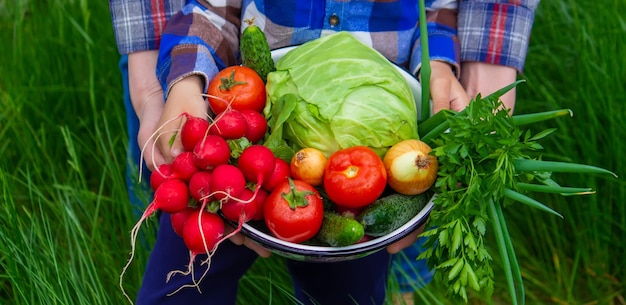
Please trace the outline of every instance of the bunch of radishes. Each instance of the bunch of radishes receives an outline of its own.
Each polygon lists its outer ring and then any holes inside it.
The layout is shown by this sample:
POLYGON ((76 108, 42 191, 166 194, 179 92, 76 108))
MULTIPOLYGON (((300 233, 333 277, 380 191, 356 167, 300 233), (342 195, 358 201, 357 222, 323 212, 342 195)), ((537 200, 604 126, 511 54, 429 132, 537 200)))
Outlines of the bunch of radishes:
POLYGON ((234 222, 242 223, 249 220, 262 218, 260 206, 267 195, 266 190, 262 188, 263 183, 269 180, 276 166, 276 158, 270 149, 257 143, 263 138, 267 129, 267 124, 263 115, 257 111, 228 109, 216 116, 212 122, 202 118, 185 115, 186 120, 180 131, 180 137, 185 151, 176 157, 171 164, 162 164, 152 174, 150 184, 154 191, 154 199, 145 212, 149 214, 151 210, 159 209, 170 214, 174 231, 182 237, 186 245, 193 255, 210 252, 224 237, 224 222, 218 214, 220 210, 223 216, 234 222))
POLYGON ((130 260, 124 269, 125 271, 132 261, 137 235, 142 222, 158 210, 167 213, 171 219, 173 229, 183 240, 190 253, 189 271, 172 271, 176 273, 190 274, 196 256, 200 254, 208 254, 208 260, 221 241, 225 240, 240 230, 244 222, 251 220, 261 220, 263 216, 262 205, 271 190, 290 175, 288 162, 276 157, 270 149, 260 144, 267 131, 267 123, 262 113, 257 110, 228 108, 210 120, 183 114, 185 121, 178 133, 184 149, 171 163, 162 164, 154 170, 149 181, 155 196, 131 232, 132 251, 130 260), (237 228, 228 234, 222 217, 239 224, 237 228))

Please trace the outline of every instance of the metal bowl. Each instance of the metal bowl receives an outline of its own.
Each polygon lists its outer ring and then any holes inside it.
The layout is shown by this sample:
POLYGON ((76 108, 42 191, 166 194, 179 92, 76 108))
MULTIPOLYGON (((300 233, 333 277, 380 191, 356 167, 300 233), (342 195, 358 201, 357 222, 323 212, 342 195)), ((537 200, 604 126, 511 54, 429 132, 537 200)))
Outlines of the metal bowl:
MULTIPOLYGON (((295 243, 285 241, 272 236, 266 228, 262 221, 244 223, 240 232, 250 238, 265 248, 274 253, 293 260, 312 262, 333 262, 350 260, 360 258, 384 249, 389 245, 405 237, 425 223, 432 209, 434 196, 433 196, 420 212, 405 224, 397 229, 386 235, 374 238, 363 242, 348 246, 342 247, 321 246, 295 243)), ((396 65, 396 67, 406 80, 412 91, 416 101, 417 109, 420 109, 421 86, 416 78, 404 69, 396 65)), ((272 51, 272 56, 275 62, 296 46, 292 46, 272 51)))

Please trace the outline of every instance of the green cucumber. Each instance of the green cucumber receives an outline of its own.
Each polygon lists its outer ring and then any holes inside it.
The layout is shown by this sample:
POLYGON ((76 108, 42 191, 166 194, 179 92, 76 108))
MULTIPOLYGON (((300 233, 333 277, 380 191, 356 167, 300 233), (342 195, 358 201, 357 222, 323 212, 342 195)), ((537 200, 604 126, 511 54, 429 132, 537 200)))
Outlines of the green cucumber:
POLYGON ((264 33, 258 26, 254 25, 254 18, 243 20, 249 24, 244 30, 240 42, 240 50, 242 61, 242 65, 251 68, 256 71, 265 83, 267 80, 267 74, 275 70, 275 64, 271 56, 271 53, 268 42, 264 33))
POLYGON ((362 239, 364 235, 364 229, 360 222, 352 218, 342 216, 335 212, 328 211, 324 213, 322 225, 316 236, 317 239, 323 243, 335 247, 339 247, 348 246, 356 243, 362 239))
POLYGON ((395 193, 380 198, 368 206, 358 215, 357 219, 363 226, 366 234, 375 237, 386 235, 405 224, 422 210, 432 196, 432 192, 426 192, 418 195, 406 195, 395 193))

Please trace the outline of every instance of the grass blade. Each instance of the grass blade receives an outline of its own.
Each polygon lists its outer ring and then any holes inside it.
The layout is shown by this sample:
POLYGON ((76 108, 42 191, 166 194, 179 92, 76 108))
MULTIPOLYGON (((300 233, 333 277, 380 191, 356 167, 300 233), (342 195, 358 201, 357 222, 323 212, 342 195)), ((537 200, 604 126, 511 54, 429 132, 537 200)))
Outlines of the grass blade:
POLYGON ((608 174, 617 178, 618 176, 614 173, 606 169, 590 165, 574 163, 554 161, 548 161, 529 159, 519 159, 515 161, 515 170, 518 172, 526 172, 535 171, 554 172, 577 173, 604 174, 608 174))
POLYGON ((569 114, 571 118, 573 114, 572 110, 568 109, 562 109, 558 110, 533 113, 528 114, 514 115, 512 117, 514 125, 519 126, 537 123, 543 121, 552 119, 569 114))
POLYGON ((521 190, 535 192, 551 193, 555 193, 571 195, 580 195, 595 194, 595 192, 590 188, 567 187, 563 187, 558 185, 544 185, 528 183, 517 183, 517 188, 521 190))
POLYGON ((559 213, 546 206, 542 203, 534 199, 517 192, 510 189, 505 189, 504 194, 505 197, 518 202, 523 203, 532 207, 555 215, 564 218, 559 213))

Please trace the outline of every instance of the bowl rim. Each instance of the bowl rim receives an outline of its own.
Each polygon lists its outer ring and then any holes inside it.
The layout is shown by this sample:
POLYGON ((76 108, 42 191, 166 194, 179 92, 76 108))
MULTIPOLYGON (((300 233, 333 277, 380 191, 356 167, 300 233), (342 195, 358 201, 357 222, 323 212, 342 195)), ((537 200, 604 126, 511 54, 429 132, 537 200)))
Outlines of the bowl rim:
POLYGON ((403 225, 391 232, 385 235, 373 238, 364 242, 342 247, 338 247, 311 245, 290 242, 282 240, 256 228, 249 223, 243 223, 241 230, 243 234, 270 250, 275 250, 292 254, 314 257, 339 257, 367 253, 382 249, 388 245, 403 238, 420 226, 425 223, 434 205, 435 193, 429 200, 419 213, 412 218, 403 225))

